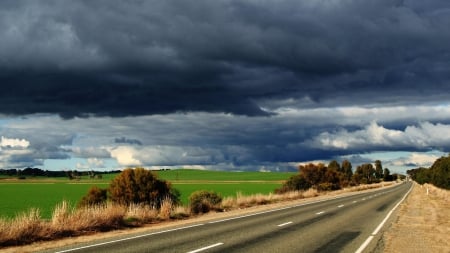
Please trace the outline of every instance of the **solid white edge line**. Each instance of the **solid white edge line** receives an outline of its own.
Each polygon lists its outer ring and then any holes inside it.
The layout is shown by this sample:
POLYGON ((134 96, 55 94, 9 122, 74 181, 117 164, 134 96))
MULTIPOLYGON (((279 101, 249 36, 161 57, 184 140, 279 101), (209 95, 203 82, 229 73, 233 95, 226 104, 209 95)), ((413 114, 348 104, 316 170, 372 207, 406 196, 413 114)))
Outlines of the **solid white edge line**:
POLYGON ((383 226, 388 219, 392 214, 397 207, 404 201, 413 188, 413 186, 411 186, 411 187, 408 191, 403 197, 390 211, 383 220, 372 233, 357 250, 355 253, 361 253, 367 247, 370 242, 383 226))
POLYGON ((294 222, 290 221, 288 222, 286 222, 278 225, 276 226, 280 227, 291 224, 294 222))
POLYGON ((125 238, 111 241, 84 246, 56 252, 54 253, 61 253, 74 251, 95 247, 110 244, 123 241, 131 240, 148 236, 166 233, 169 232, 191 228, 205 225, 203 224, 196 224, 194 225, 177 228, 162 231, 146 234, 130 237, 125 238))
POLYGON ((369 244, 374 237, 373 235, 370 235, 364 242, 357 250, 356 252, 355 250, 355 253, 359 253, 363 252, 363 251, 369 244))
POLYGON ((372 235, 376 235, 383 226, 384 224, 392 214, 399 205, 405 200, 407 196, 411 191, 413 187, 410 188, 410 189, 403 197, 390 211, 385 218, 373 232, 372 235))
POLYGON ((191 251, 187 252, 188 253, 195 253, 199 252, 215 247, 225 244, 221 242, 208 246, 201 248, 191 251))

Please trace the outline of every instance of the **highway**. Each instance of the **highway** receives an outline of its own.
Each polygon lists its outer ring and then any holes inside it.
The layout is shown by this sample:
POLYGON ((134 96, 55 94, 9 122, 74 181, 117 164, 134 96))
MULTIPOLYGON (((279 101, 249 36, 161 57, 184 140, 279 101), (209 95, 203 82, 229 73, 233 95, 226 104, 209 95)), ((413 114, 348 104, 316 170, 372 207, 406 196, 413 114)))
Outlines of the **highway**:
POLYGON ((396 186, 347 196, 339 196, 329 199, 293 205, 287 205, 286 207, 249 214, 242 216, 234 216, 221 220, 213 220, 181 226, 175 226, 162 230, 153 230, 149 232, 140 234, 133 234, 128 237, 121 237, 100 241, 95 241, 89 244, 81 244, 59 249, 55 249, 50 252, 152 252, 188 252, 192 253, 201 252, 333 252, 372 252, 376 246, 384 228, 383 224, 388 221, 393 209, 404 199, 411 188, 412 183, 403 183, 396 186))

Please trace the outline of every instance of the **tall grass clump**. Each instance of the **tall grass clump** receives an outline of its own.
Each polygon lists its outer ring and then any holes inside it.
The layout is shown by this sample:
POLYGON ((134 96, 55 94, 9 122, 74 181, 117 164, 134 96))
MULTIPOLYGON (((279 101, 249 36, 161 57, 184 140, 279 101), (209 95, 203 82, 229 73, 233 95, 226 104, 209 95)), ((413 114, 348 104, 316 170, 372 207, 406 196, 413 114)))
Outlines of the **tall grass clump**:
POLYGON ((43 222, 41 218, 39 209, 33 208, 27 212, 23 212, 18 215, 12 220, 0 220, 0 245, 5 246, 20 245, 22 244, 34 242, 35 240, 43 237, 44 226, 43 222))

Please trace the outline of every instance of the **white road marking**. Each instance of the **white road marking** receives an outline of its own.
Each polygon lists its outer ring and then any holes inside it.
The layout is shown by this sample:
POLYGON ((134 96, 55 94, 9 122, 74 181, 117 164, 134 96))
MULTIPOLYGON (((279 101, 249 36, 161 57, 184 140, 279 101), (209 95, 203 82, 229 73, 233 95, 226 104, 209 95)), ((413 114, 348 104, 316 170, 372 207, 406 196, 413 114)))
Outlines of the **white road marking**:
POLYGON ((280 227, 294 223, 291 221, 277 225, 279 227, 280 227))
POLYGON ((342 204, 337 207, 340 208, 344 207, 344 205, 342 204))
POLYGON ((357 201, 353 201, 352 203, 357 203, 357 201))
POLYGON ((190 253, 195 253, 199 252, 215 247, 225 244, 221 242, 211 245, 201 248, 191 251, 187 252, 190 253))
POLYGON ((95 244, 90 245, 61 251, 55 252, 56 253, 61 253, 75 251, 83 249, 91 248, 104 245, 110 244, 123 241, 131 240, 148 236, 166 233, 169 232, 181 230, 196 227, 205 225, 203 224, 197 224, 195 225, 187 226, 183 227, 166 230, 157 232, 130 237, 125 238, 111 241, 95 244))
POLYGON ((388 219, 394 211, 405 199, 411 191, 413 187, 412 186, 409 190, 403 197, 391 210, 386 216, 383 220, 372 233, 357 250, 355 253, 359 253, 363 252, 366 247, 368 246, 371 241, 383 226, 388 219))
POLYGON ((318 215, 325 213, 325 211, 322 211, 317 213, 315 214, 318 215))

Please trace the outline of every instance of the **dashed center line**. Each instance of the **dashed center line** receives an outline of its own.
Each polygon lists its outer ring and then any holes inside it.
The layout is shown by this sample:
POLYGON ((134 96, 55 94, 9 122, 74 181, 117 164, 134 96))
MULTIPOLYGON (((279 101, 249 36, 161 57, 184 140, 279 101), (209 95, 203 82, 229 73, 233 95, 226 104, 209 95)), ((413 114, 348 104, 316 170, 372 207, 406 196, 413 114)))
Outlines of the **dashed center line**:
POLYGON ((201 248, 191 251, 187 252, 190 253, 195 253, 199 252, 215 247, 225 244, 221 242, 211 245, 201 248))
POLYGON ((337 207, 340 208, 344 207, 344 205, 342 204, 337 207))
POLYGON ((322 211, 317 213, 315 214, 318 215, 325 213, 325 211, 322 211))
POLYGON ((294 222, 291 221, 277 225, 279 227, 285 226, 293 223, 294 222))
POLYGON ((357 203, 357 201, 353 201, 352 203, 357 203))

